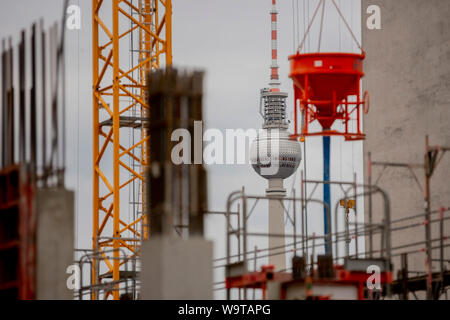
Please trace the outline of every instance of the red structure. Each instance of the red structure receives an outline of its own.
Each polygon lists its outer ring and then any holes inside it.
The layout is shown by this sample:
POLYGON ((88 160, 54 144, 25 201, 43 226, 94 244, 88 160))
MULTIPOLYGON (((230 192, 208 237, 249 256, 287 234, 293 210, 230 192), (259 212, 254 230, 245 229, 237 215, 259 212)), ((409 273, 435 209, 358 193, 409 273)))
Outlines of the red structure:
MULTIPOLYGON (((291 288, 296 286, 296 284, 300 284, 306 288, 306 295, 308 299, 320 300, 337 299, 341 299, 339 293, 332 297, 328 295, 314 295, 314 287, 320 285, 331 285, 340 288, 340 286, 352 286, 357 288, 357 300, 365 300, 366 282, 371 275, 364 271, 345 270, 343 266, 339 265, 334 265, 334 276, 330 278, 320 278, 316 269, 313 274, 303 279, 293 279, 292 273, 282 272, 275 272, 273 265, 261 266, 261 271, 252 272, 226 277, 225 286, 228 289, 262 289, 262 298, 264 301, 267 297, 268 282, 276 282, 280 284, 279 288, 279 292, 273 294, 278 295, 279 299, 283 300, 287 299, 286 292, 291 288)), ((380 273, 380 285, 385 285, 392 282, 392 273, 389 271, 384 271, 380 273)))
POLYGON ((346 140, 363 140, 366 135, 362 132, 360 124, 362 115, 362 108, 367 114, 368 108, 368 95, 367 91, 361 99, 360 92, 360 81, 363 76, 363 64, 364 54, 348 53, 308 53, 302 54, 298 53, 289 57, 291 64, 290 76, 294 84, 295 118, 295 129, 294 136, 299 137, 317 135, 326 136, 339 135, 344 136, 346 140), (311 132, 309 124, 317 119, 321 126, 323 131, 311 132), (342 121, 345 125, 343 131, 330 130, 336 120, 342 121), (301 113, 301 123, 299 126, 298 108, 301 113))
POLYGON ((34 207, 34 186, 28 181, 26 171, 21 167, 14 165, 6 168, 0 171, 0 299, 5 300, 31 300, 36 298, 36 217, 34 207))
POLYGON ((320 52, 325 5, 326 0, 320 0, 297 51, 296 54, 290 56, 290 77, 293 81, 294 87, 295 130, 293 138, 309 136, 344 136, 346 140, 363 140, 365 136, 361 129, 362 110, 367 114, 369 107, 369 97, 367 92, 361 97, 360 85, 361 79, 364 75, 363 70, 364 51, 356 38, 335 1, 331 1, 361 52, 357 53, 320 52), (320 8, 321 8, 320 32, 317 52, 309 53, 302 53, 303 46, 320 8), (310 128, 310 123, 318 120, 323 130, 313 132, 310 128), (344 129, 339 131, 330 129, 337 119, 344 124, 344 129), (302 115, 299 121, 298 110, 302 115))
POLYGON ((247 273, 242 274, 229 277, 226 277, 225 286, 227 289, 231 289, 236 288, 240 289, 244 288, 249 289, 262 289, 262 300, 266 299, 267 287, 267 283, 270 281, 280 282, 289 281, 292 279, 292 274, 285 272, 274 272, 274 265, 267 265, 261 267, 261 271, 259 273, 258 271, 247 273))

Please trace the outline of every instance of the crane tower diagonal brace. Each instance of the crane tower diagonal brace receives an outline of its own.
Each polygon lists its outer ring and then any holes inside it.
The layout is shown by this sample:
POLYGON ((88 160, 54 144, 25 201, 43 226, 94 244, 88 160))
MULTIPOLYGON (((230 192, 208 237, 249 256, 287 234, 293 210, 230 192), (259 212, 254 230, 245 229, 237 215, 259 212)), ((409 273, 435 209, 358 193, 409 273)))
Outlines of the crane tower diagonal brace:
POLYGON ((92 0, 93 74, 92 94, 93 102, 93 251, 91 287, 102 288, 102 284, 111 283, 103 290, 97 289, 92 292, 92 299, 98 299, 102 293, 105 298, 119 299, 122 281, 131 273, 124 267, 131 261, 137 261, 141 241, 149 237, 147 206, 145 199, 145 171, 151 158, 147 122, 151 109, 147 102, 146 89, 147 72, 172 64, 172 0, 92 0), (129 203, 124 201, 127 197, 131 199, 129 203))

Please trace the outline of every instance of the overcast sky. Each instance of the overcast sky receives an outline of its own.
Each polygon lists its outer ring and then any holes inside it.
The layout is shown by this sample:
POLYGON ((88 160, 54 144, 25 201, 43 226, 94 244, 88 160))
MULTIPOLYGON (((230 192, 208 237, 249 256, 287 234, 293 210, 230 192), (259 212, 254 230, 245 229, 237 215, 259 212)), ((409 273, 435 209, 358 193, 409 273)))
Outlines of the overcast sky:
MULTIPOLYGON (((224 130, 230 128, 260 128, 262 120, 257 112, 259 101, 259 90, 268 85, 270 58, 270 0, 173 0, 173 58, 175 66, 200 69, 206 71, 204 108, 206 127, 224 130)), ((81 30, 67 31, 66 63, 67 81, 67 123, 68 141, 67 186, 76 192, 76 247, 81 248, 90 248, 92 231, 92 156, 91 35, 91 0, 72 0, 71 3, 81 6, 82 19, 81 30)), ((299 37, 303 37, 305 21, 310 17, 319 0, 279 0, 279 59, 282 90, 289 93, 289 107, 288 116, 292 119, 292 83, 288 76, 289 70, 288 55, 294 53, 299 37), (297 4, 299 10, 296 16, 297 4)), ((209 209, 224 211, 228 194, 245 186, 248 193, 264 195, 267 182, 254 173, 250 165, 215 165, 207 166, 209 177, 209 209)), ((17 44, 21 28, 29 27, 32 21, 44 16, 47 27, 61 16, 63 0, 0 0, 0 39, 12 34, 17 44)), ((362 182, 362 142, 344 142, 343 138, 332 137, 331 179, 351 181, 355 171, 362 182)), ((357 47, 328 0, 324 20, 322 51, 346 51, 357 52, 357 47)), ((311 179, 322 179, 322 138, 307 138, 307 177, 311 179)), ((206 222, 206 237, 215 241, 215 257, 224 256, 224 221, 222 217, 207 217, 206 222)), ((361 24, 360 0, 336 0, 348 22, 359 40, 361 24)), ((322 233, 322 208, 312 206, 311 211, 311 221, 310 232, 322 233)), ((248 223, 263 229, 267 227, 267 214, 262 206, 252 217, 248 223)), ((316 20, 305 47, 311 51, 316 51, 318 38, 318 24, 316 20)), ((284 182, 288 192, 294 184, 298 192, 300 172, 284 182)), ((338 191, 332 188, 332 205, 337 199, 338 191)), ((315 194, 315 198, 322 198, 322 191, 320 187, 315 194)), ((362 201, 358 205, 362 211, 362 201)))

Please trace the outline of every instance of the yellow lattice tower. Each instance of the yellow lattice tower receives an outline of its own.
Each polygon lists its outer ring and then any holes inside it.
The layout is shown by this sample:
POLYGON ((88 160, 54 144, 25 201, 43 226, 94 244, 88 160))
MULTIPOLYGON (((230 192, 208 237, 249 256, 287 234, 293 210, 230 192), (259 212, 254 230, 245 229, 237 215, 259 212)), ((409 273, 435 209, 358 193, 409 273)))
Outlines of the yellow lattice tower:
MULTIPOLYGON (((93 44, 93 250, 97 255, 93 262, 92 285, 100 285, 104 281, 113 281, 111 287, 105 294, 105 298, 112 297, 119 300, 119 283, 123 277, 125 259, 138 257, 140 242, 148 237, 148 216, 146 211, 144 183, 145 171, 150 159, 150 151, 145 120, 150 110, 146 96, 146 72, 172 63, 171 28, 172 0, 92 0, 93 44), (139 201, 133 200, 134 208, 132 216, 121 211, 121 203, 132 185, 137 184, 140 190, 139 201), (129 60, 134 56, 139 57, 135 66, 129 60), (130 135, 134 136, 137 130, 138 141, 131 141, 130 135), (132 48, 137 42, 137 49, 132 48)), ((98 299, 98 293, 94 292, 91 298, 98 299)))

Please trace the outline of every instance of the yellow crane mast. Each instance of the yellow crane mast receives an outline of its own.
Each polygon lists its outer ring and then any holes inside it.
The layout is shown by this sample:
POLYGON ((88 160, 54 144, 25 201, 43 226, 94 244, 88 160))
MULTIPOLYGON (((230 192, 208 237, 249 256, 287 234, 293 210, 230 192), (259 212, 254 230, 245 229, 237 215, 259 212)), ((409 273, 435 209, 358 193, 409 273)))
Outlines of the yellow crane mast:
MULTIPOLYGON (((104 298, 119 299, 120 282, 125 277, 124 264, 131 259, 136 259, 139 255, 140 242, 148 237, 148 213, 146 209, 144 190, 145 171, 150 159, 149 139, 145 120, 151 110, 146 97, 146 75, 148 71, 172 64, 172 0, 92 0, 93 72, 93 199, 93 248, 94 254, 91 284, 96 288, 107 282, 111 282, 104 298), (123 201, 132 187, 137 185, 138 195, 133 198, 133 212, 120 209, 126 208, 123 201), (129 62, 134 61, 133 57, 137 58, 137 64, 129 62)), ((98 299, 100 294, 95 290, 91 298, 98 299)))

